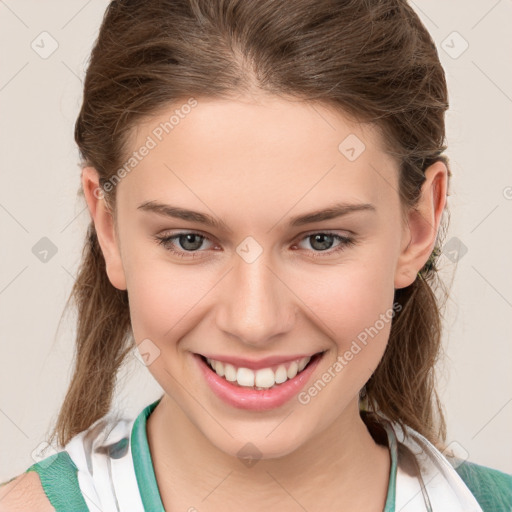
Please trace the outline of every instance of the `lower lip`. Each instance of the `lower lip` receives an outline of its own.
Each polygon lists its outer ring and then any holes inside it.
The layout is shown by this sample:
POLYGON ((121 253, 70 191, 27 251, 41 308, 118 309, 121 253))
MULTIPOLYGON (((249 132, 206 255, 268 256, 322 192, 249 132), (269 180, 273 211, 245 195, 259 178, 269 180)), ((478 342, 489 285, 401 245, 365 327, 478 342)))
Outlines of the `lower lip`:
POLYGON ((228 381, 222 377, 218 376, 198 354, 194 354, 194 358, 197 362, 207 382, 212 390, 216 395, 227 403, 237 408, 258 411, 274 409, 284 404, 300 392, 319 363, 323 356, 323 354, 311 361, 305 369, 293 378, 266 390, 258 390, 246 387, 239 386, 228 381))

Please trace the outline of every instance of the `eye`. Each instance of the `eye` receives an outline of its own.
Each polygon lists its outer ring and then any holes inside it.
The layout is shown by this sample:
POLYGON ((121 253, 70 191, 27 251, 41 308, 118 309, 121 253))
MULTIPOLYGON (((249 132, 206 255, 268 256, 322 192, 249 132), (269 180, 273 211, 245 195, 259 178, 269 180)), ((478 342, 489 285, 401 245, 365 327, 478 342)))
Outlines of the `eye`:
MULTIPOLYGON (((212 241, 207 237, 197 232, 183 232, 168 236, 160 235, 155 237, 158 244, 163 246, 168 251, 181 258, 197 258, 196 254, 204 251, 198 251, 205 241, 212 241), (181 249, 175 249, 178 245, 181 249)), ((312 248, 312 257, 325 257, 341 251, 348 247, 357 244, 353 238, 334 233, 324 232, 316 232, 308 234, 301 239, 301 241, 307 240, 312 248), (334 249, 330 250, 334 242, 338 241, 338 245, 334 249)))
POLYGON ((309 245, 313 248, 313 252, 312 256, 315 258, 320 257, 325 257, 344 250, 348 247, 356 244, 355 240, 350 237, 340 235, 335 233, 325 232, 318 232, 314 233, 311 233, 302 238, 301 241, 308 241, 309 245), (339 244, 332 250, 330 250, 335 240, 339 244))
POLYGON ((157 236, 155 237, 158 243, 171 253, 183 258, 196 258, 195 254, 205 240, 209 240, 207 237, 196 232, 184 232, 169 236, 157 236), (183 250, 175 250, 176 245, 182 246, 183 250))

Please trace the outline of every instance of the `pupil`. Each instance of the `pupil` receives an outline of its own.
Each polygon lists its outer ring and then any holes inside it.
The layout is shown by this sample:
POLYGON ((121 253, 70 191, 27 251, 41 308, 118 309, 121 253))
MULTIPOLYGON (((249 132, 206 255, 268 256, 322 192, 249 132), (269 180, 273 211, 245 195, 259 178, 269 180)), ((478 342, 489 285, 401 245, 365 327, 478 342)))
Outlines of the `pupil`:
MULTIPOLYGON (((320 241, 320 247, 317 247, 318 250, 322 250, 329 249, 332 243, 333 236, 328 234, 317 234, 312 236, 312 239, 313 237, 315 244, 319 239, 320 241), (325 242, 325 240, 326 239, 329 241, 325 242), (322 243, 322 239, 324 240, 322 243)), ((313 243, 312 246, 315 248, 313 243)))
POLYGON ((202 241, 201 237, 195 234, 188 234, 184 235, 180 235, 179 242, 183 249, 192 251, 197 249, 200 248, 202 241), (191 242, 189 241, 194 239, 195 238, 197 239, 196 243, 191 242), (186 245, 189 243, 193 244, 192 245, 192 247, 186 245))

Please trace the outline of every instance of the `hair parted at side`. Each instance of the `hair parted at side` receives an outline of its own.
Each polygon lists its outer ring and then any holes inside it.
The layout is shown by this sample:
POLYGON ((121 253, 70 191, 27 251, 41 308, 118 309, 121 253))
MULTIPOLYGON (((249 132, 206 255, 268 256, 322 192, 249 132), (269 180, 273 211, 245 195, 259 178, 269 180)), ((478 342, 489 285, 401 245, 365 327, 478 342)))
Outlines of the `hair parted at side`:
MULTIPOLYGON (((444 114, 448 107, 447 83, 433 40, 406 0, 126 0, 109 3, 90 57, 84 83, 83 101, 74 130, 83 166, 94 166, 104 183, 116 173, 130 153, 129 142, 134 126, 171 105, 186 102, 186 98, 228 98, 253 91, 330 106, 358 121, 373 123, 380 129, 388 149, 398 163, 401 202, 404 210, 415 207, 425 178, 424 170, 438 159, 447 165, 444 114)), ((365 387, 367 411, 410 426, 441 447, 447 431, 435 384, 435 365, 441 349, 441 303, 433 291, 441 284, 435 264, 447 220, 443 218, 434 252, 414 282, 406 288, 395 291, 395 302, 402 306, 393 319, 389 341, 382 360, 365 387)), ((70 295, 79 313, 73 375, 52 435, 62 446, 110 410, 118 371, 133 345, 127 294, 111 285, 105 270, 105 262, 91 220, 76 281, 70 295)), ((115 212, 115 187, 105 191, 105 199, 115 212)))

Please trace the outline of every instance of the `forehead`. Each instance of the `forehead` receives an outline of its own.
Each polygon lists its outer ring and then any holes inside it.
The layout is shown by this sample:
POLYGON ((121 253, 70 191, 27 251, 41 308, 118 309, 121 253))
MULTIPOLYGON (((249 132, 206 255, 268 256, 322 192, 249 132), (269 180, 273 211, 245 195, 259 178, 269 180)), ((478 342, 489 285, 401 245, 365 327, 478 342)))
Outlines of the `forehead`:
POLYGON ((197 98, 192 102, 175 103, 137 125, 131 134, 129 148, 138 154, 129 172, 119 185, 118 195, 139 203, 149 200, 182 200, 199 206, 212 201, 217 207, 231 205, 245 206, 245 210, 277 207, 284 212, 297 203, 303 209, 324 205, 326 201, 340 200, 377 203, 397 195, 397 165, 384 150, 381 135, 376 127, 353 122, 340 112, 323 105, 273 97, 252 98, 224 99, 197 98))

